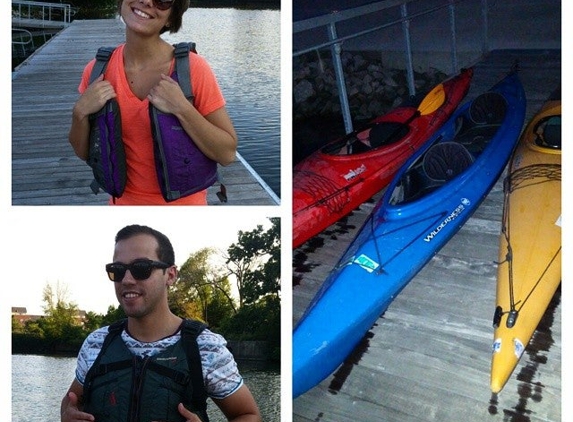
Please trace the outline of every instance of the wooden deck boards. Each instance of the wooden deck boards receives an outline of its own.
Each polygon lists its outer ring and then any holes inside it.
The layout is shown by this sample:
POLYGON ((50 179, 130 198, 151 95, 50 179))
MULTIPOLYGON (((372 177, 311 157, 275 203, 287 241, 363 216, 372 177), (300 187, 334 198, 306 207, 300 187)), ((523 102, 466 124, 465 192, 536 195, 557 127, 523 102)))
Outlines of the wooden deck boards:
MULTIPOLYGON (((124 28, 118 19, 75 21, 43 46, 13 73, 12 88, 12 205, 103 205, 108 203, 108 194, 93 195, 89 186, 93 178, 89 167, 76 157, 67 139, 72 107, 78 96, 77 89, 83 68, 100 46, 118 44, 124 40, 124 28)), ((278 205, 278 200, 248 169, 238 157, 235 162, 226 167, 220 167, 220 173, 227 188, 228 205, 278 205)), ((215 195, 220 187, 216 185, 208 189, 208 203, 214 205, 221 204, 215 195)))
MULTIPOLYGON (((499 395, 492 395, 489 388, 491 345, 493 338, 492 320, 495 303, 496 265, 502 209, 503 192, 501 178, 468 222, 407 286, 371 329, 352 357, 355 363, 346 363, 319 385, 293 401, 293 421, 345 422, 350 421, 374 422, 443 421, 561 421, 561 308, 559 291, 509 382, 499 395)), ((381 195, 380 193, 349 215, 293 252, 293 324, 299 319, 318 288, 359 229, 381 195)), ((475 75, 468 98, 472 98, 490 87, 506 73, 517 59, 527 98, 526 120, 530 119, 561 81, 561 52, 550 50, 503 50, 493 52, 475 66, 475 75)))

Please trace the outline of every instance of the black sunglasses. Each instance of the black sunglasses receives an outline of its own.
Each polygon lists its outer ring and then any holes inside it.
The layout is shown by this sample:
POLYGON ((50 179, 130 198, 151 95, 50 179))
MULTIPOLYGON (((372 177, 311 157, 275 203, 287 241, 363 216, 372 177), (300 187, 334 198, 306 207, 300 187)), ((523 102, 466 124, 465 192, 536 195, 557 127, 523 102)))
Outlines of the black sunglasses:
POLYGON ((110 280, 114 282, 121 282, 126 274, 127 270, 129 270, 133 278, 139 281, 148 279, 154 269, 166 269, 172 266, 163 262, 148 260, 150 259, 140 259, 134 261, 130 264, 117 263, 111 263, 106 265, 106 271, 110 280))
POLYGON ((156 8, 163 11, 167 10, 171 8, 175 0, 153 0, 153 3, 156 8))

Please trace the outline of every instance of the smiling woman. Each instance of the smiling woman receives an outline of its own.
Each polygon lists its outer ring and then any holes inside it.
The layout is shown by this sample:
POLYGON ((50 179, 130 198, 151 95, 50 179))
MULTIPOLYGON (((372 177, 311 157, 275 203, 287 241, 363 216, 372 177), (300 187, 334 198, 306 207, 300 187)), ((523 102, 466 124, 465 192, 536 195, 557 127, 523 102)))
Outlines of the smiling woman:
POLYGON ((125 43, 116 48, 103 60, 93 60, 86 65, 79 87, 80 96, 73 108, 69 140, 76 154, 91 166, 102 189, 106 190, 112 197, 109 204, 126 205, 206 205, 206 188, 214 183, 213 170, 217 164, 226 165, 234 161, 237 147, 237 135, 225 108, 225 101, 215 76, 206 60, 191 50, 183 53, 189 56, 182 67, 175 66, 175 48, 159 36, 165 32, 176 33, 182 27, 182 17, 189 6, 189 0, 119 0, 118 7, 126 29, 125 43), (153 117, 156 129, 152 130, 152 116, 171 115, 175 124, 163 125, 153 117), (193 185, 185 189, 176 189, 170 184, 182 179, 193 180, 193 185), (179 179, 165 179, 176 168, 179 179), (185 94, 182 88, 191 85, 191 94, 185 94), (107 173, 107 167, 115 168, 111 176, 107 173), (184 192, 174 197, 169 194, 174 191, 184 192), (172 145, 173 154, 164 149, 172 145))

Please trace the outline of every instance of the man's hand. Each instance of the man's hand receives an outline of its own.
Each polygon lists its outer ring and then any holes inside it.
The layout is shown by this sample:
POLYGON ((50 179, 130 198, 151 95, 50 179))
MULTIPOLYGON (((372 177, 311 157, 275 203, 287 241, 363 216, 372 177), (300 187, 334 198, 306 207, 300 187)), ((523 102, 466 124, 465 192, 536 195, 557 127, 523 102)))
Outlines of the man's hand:
POLYGON ((64 422, 87 421, 95 421, 94 415, 80 411, 78 407, 78 398, 76 394, 70 391, 67 396, 68 402, 61 416, 61 421, 64 422))
MULTIPOLYGON (((186 422, 202 422, 200 418, 195 414, 187 409, 186 409, 182 403, 179 403, 178 408, 178 410, 182 416, 186 419, 186 422)), ((158 421, 152 421, 155 422, 160 422, 158 421)))
POLYGON ((185 408, 183 404, 181 402, 178 406, 178 409, 181 415, 186 418, 186 422, 202 422, 200 418, 194 413, 185 408))

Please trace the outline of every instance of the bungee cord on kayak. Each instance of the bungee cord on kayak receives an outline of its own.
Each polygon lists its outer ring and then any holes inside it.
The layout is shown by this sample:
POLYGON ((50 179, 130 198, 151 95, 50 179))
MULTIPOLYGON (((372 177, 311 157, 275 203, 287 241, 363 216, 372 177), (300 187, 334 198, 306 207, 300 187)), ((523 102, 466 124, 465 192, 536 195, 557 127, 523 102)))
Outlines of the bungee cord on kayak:
POLYGON ((503 315, 508 314, 506 325, 509 329, 514 326, 520 311, 531 296, 534 291, 539 285, 548 269, 559 255, 561 251, 561 245, 557 250, 523 301, 515 301, 513 266, 513 253, 510 233, 508 229, 510 217, 510 209, 509 194, 519 189, 532 186, 555 181, 561 181, 561 164, 536 164, 520 168, 509 174, 504 181, 504 208, 501 231, 507 242, 507 247, 506 260, 497 263, 500 264, 508 263, 509 310, 504 312, 501 306, 496 307, 493 324, 494 327, 498 327, 503 315))

